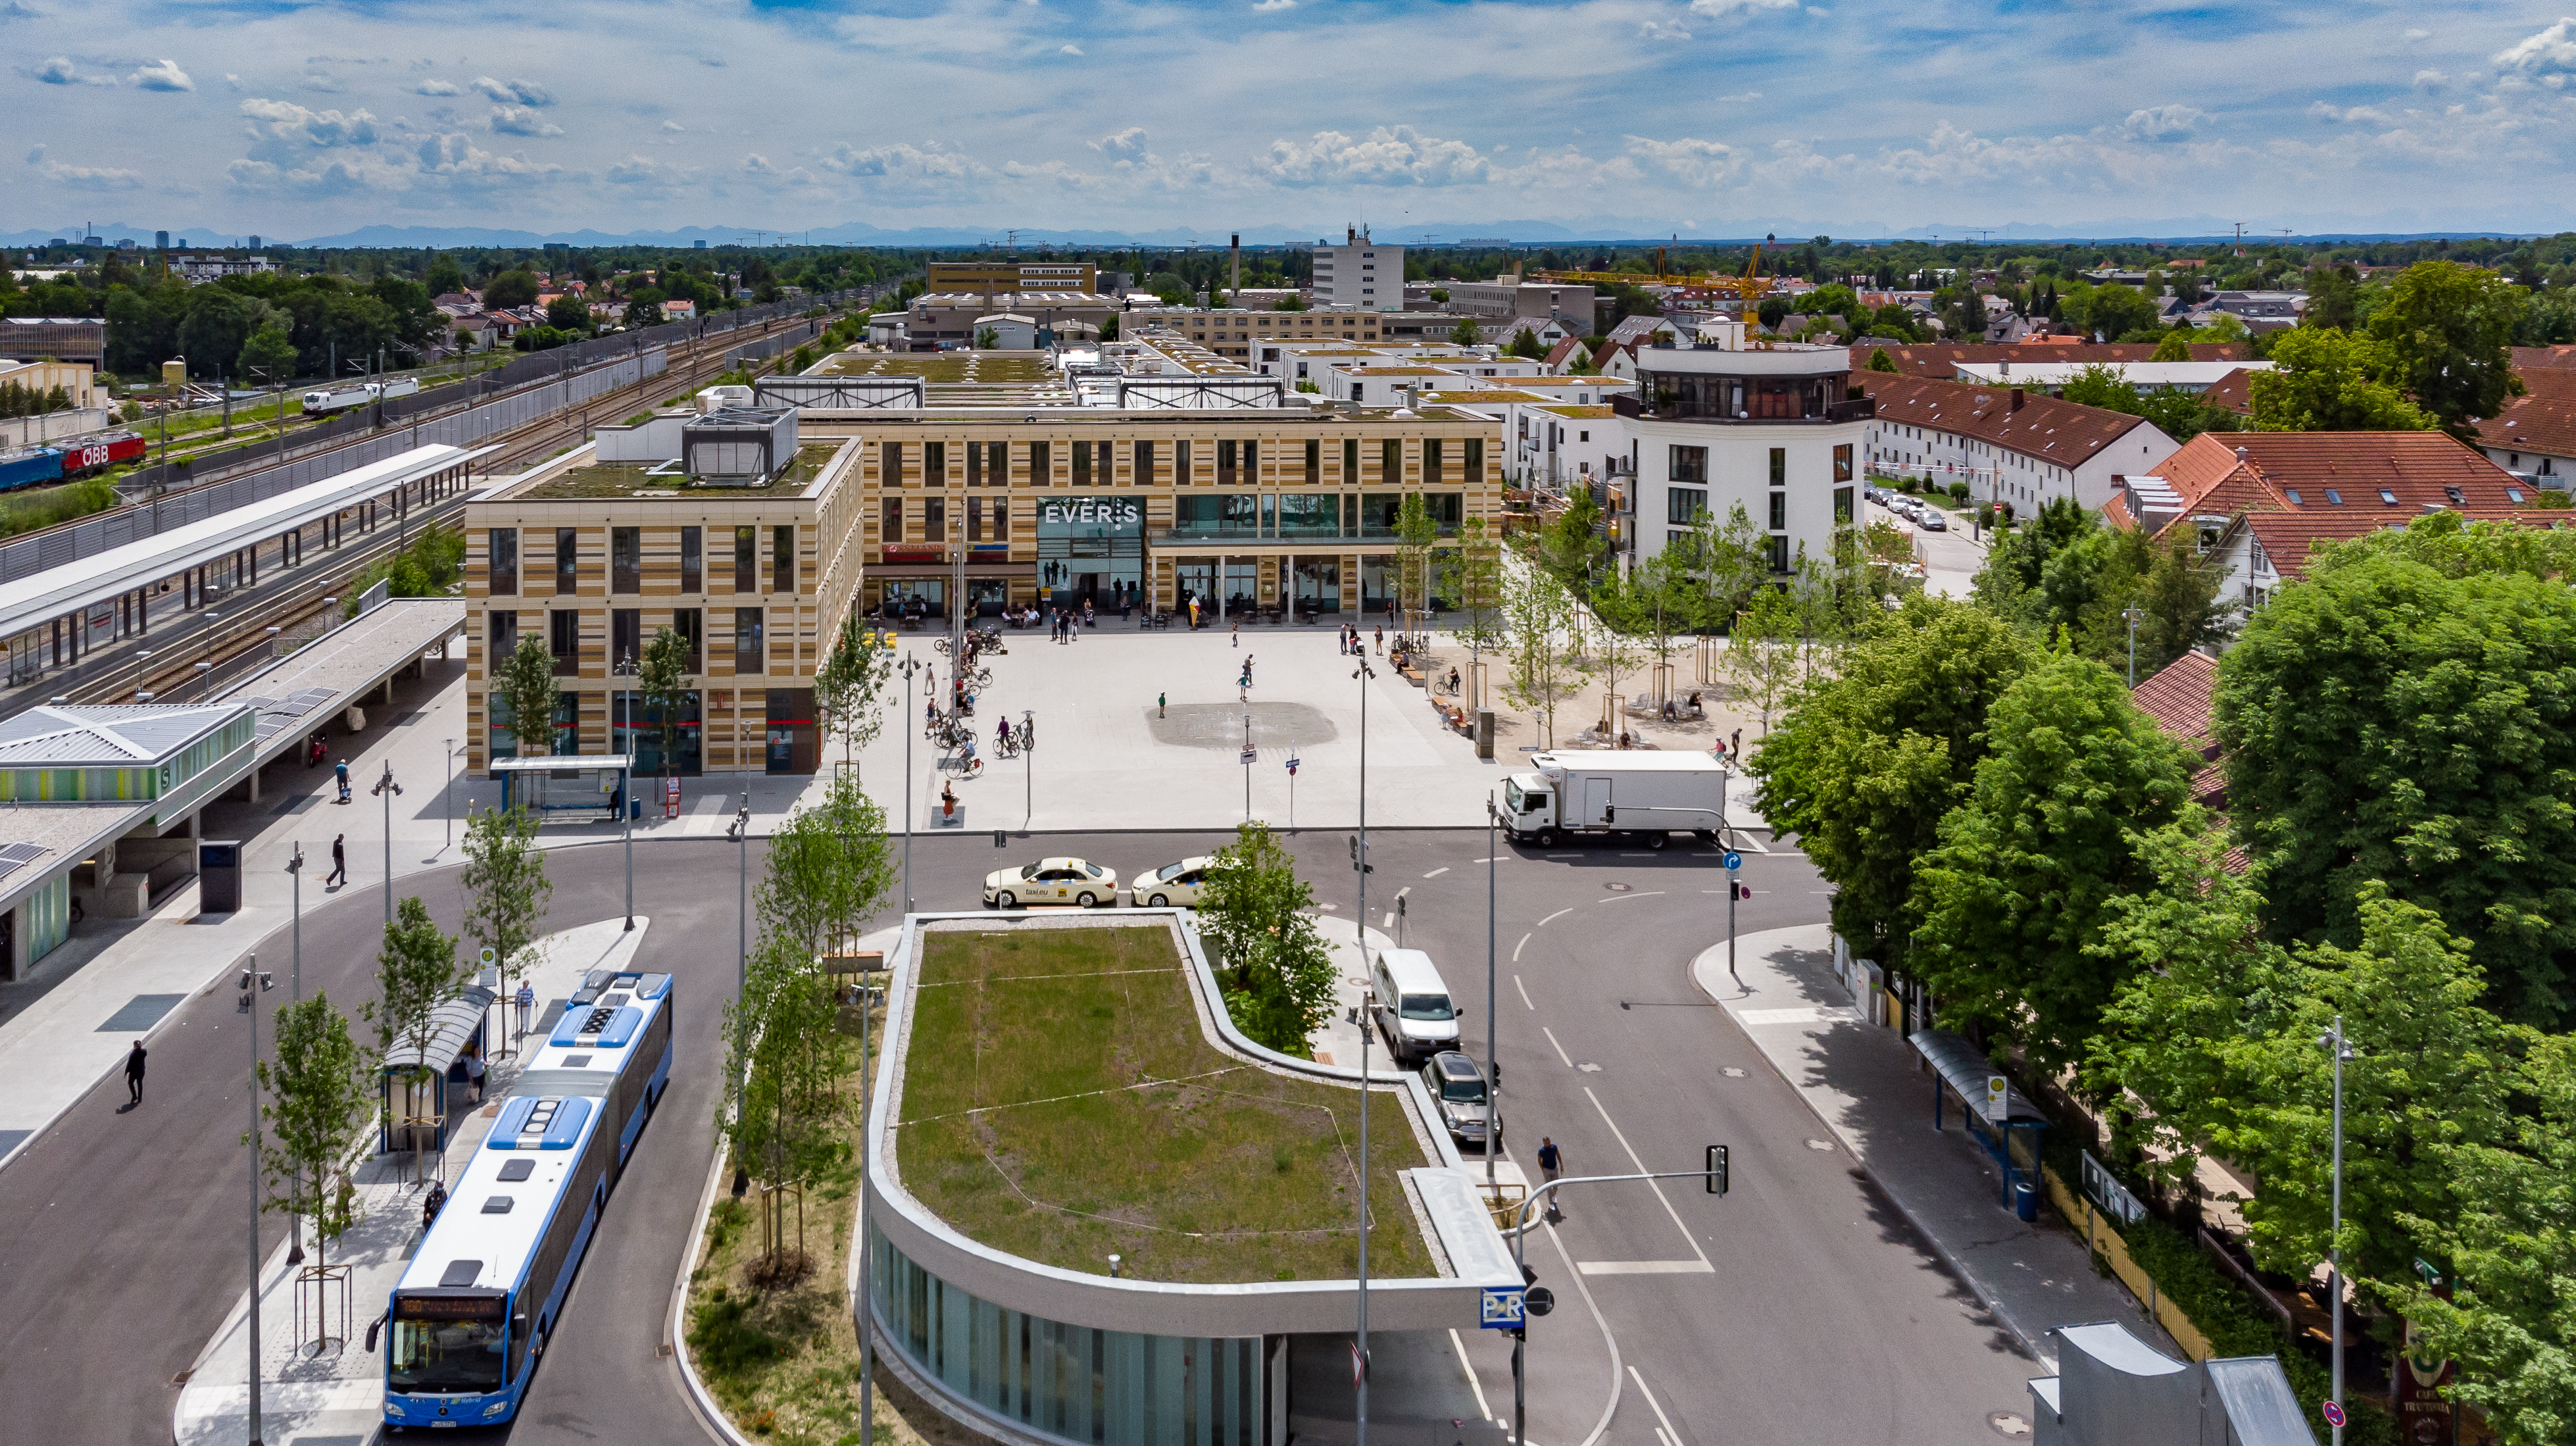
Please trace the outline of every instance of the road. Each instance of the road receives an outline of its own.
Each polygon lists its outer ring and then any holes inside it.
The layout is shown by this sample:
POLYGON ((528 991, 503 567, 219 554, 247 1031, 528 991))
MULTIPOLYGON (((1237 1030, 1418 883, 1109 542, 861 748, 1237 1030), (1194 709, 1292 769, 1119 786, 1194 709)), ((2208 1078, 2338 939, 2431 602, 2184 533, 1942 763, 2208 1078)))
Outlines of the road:
MULTIPOLYGON (((1570 1197, 1563 1226, 1532 1238, 1531 1260, 1560 1302, 1529 1338, 1530 1438, 1553 1446, 1585 1440, 1612 1398, 1611 1356, 1583 1295, 1597 1304, 1618 1352, 1620 1389, 1605 1441, 1650 1442, 1665 1423, 1677 1446, 1729 1439, 1988 1441, 1987 1413, 2024 1410, 2028 1362, 1840 1153, 1803 1104, 1687 977, 1688 961, 1724 930, 1723 876, 1704 850, 1579 850, 1546 857, 1505 850, 1498 866, 1499 1038, 1509 1148, 1525 1164, 1551 1135, 1575 1174, 1697 1168, 1709 1142, 1732 1147, 1733 1193, 1711 1199, 1693 1182, 1592 1187, 1570 1197), (1685 1273, 1568 1274, 1565 1258, 1588 1262, 1691 1262, 1685 1273)), ((0 1271, 0 1440, 141 1442, 166 1439, 175 1375, 188 1366, 239 1294, 243 1268, 239 1034, 228 987, 186 1004, 156 1038, 147 1106, 120 1115, 121 1090, 98 1088, 0 1176, 0 1218, 11 1225, 8 1268, 0 1271)), ((719 1009, 733 972, 734 891, 704 886, 735 863, 721 839, 639 846, 636 891, 655 918, 640 961, 678 976, 674 1082, 610 1208, 522 1418, 503 1435, 530 1442, 701 1440, 663 1347, 669 1293, 710 1158, 719 1009)), ((1377 834, 1371 924, 1406 890, 1406 941, 1433 953, 1461 1005, 1470 1050, 1483 1050, 1486 850, 1481 830, 1377 834)), ((989 834, 916 838, 913 887, 924 910, 972 908, 983 872, 1043 852, 1083 854, 1133 873, 1223 843, 1218 835, 1120 833, 991 844, 989 834)), ((319 903, 306 917, 306 983, 349 1005, 365 995, 382 913, 373 889, 319 903)), ((1822 887, 1801 857, 1752 857, 1737 925, 1746 932, 1819 919, 1822 887)), ((551 853, 554 921, 567 927, 622 910, 622 854, 613 844, 551 853)), ((1291 842, 1320 899, 1348 918, 1356 902, 1342 833, 1309 831, 1291 842)), ((1489 1334, 1468 1346, 1487 1398, 1507 1416, 1511 1384, 1503 1341, 1489 1334)), ((460 913, 452 869, 411 879, 448 929, 460 913)))

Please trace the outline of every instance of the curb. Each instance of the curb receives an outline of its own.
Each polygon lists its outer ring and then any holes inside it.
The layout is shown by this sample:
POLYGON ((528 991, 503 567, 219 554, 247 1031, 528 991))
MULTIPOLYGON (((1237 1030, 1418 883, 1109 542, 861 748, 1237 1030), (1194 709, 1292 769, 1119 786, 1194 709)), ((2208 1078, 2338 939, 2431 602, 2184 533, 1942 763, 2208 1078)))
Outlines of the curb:
POLYGON ((1694 955, 1690 967, 1691 982, 1736 1027, 1827 1133, 1833 1137, 1889 1203, 1893 1205, 1950 1273, 1966 1284, 1992 1316, 2010 1334, 2034 1363, 2046 1364, 2047 1358, 1984 1282, 1933 1233, 1905 1200, 1893 1190, 1850 1140, 1780 1068, 1745 1029, 1744 1025, 1717 995, 1700 982, 1699 963, 1722 952, 1725 946, 1719 943, 1694 955))
POLYGON ((695 1370, 686 1339, 685 1322, 690 1277, 702 1254, 706 1223, 724 1176, 725 1153, 720 1144, 715 1151, 687 1245, 674 1281, 667 1333, 685 1392, 708 1434, 729 1446, 752 1446, 712 1397, 695 1370))

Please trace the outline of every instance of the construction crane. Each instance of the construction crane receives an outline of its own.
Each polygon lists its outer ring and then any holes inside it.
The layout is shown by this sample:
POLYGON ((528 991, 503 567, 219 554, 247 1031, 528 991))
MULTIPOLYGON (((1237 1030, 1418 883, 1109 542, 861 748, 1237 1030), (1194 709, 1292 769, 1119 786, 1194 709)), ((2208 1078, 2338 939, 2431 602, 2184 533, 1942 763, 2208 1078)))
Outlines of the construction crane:
POLYGON ((1756 242, 1743 274, 1731 277, 1714 274, 1671 274, 1665 270, 1667 263, 1664 247, 1654 249, 1654 273, 1644 274, 1609 271, 1542 270, 1532 273, 1532 279, 1541 282, 1648 285, 1657 285, 1706 291, 1748 302, 1758 302, 1769 292, 1771 279, 1757 270, 1764 243, 1756 242))

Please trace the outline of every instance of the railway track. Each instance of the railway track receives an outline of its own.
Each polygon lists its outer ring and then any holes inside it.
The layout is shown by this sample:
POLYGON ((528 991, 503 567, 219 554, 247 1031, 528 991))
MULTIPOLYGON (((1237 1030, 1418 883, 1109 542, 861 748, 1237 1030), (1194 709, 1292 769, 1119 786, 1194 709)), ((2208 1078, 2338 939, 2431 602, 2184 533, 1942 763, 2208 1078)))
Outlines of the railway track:
MULTIPOLYGON (((291 632, 335 608, 347 585, 372 564, 399 550, 408 541, 408 526, 384 527, 316 562, 271 594, 247 602, 244 616, 226 617, 229 608, 219 605, 213 622, 155 649, 136 639, 126 659, 104 672, 77 682, 56 695, 85 703, 131 701, 141 691, 169 701, 200 676, 200 662, 219 669, 251 647, 267 644, 271 627, 291 632)), ((693 344, 684 355, 675 348, 664 372, 494 438, 497 449, 477 464, 486 477, 519 471, 587 439, 593 416, 622 417, 677 389, 682 395, 696 391, 724 372, 726 354, 803 319, 775 322, 749 338, 731 332, 693 344)), ((460 512, 471 490, 413 510, 406 520, 427 527, 460 512)))

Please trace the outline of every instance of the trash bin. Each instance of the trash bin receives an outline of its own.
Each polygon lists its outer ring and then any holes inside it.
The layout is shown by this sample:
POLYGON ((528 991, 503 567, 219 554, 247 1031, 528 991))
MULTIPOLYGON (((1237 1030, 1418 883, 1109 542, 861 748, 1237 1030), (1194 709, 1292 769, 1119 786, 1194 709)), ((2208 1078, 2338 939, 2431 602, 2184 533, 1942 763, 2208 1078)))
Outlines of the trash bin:
POLYGON ((629 797, 630 821, 640 821, 642 804, 640 797, 629 797))
POLYGON ((2016 1179, 2013 1186, 2013 1201, 2015 1214, 2022 1222, 2035 1222, 2038 1214, 2038 1195, 2034 1186, 2028 1182, 2016 1179))

